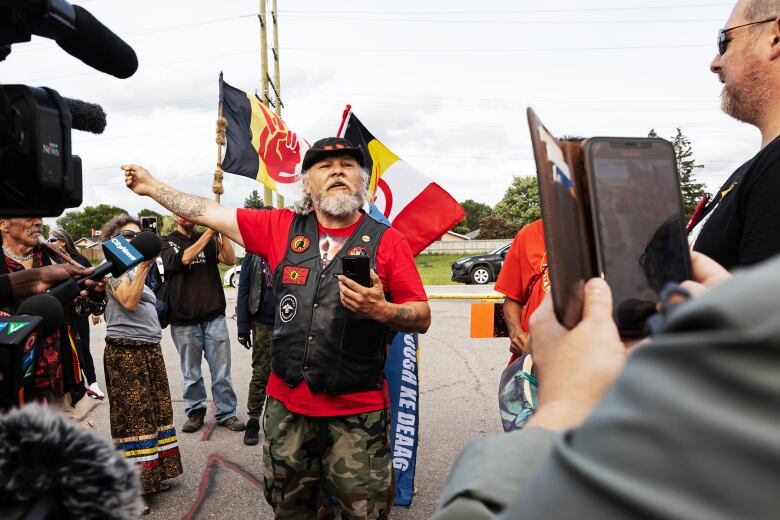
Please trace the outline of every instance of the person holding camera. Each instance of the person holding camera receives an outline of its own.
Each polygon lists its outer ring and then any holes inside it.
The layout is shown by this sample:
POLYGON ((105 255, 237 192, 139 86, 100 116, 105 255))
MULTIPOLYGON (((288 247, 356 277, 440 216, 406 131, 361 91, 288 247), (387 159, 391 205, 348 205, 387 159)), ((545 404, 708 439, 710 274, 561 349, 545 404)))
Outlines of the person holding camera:
POLYGON ((236 312, 237 318, 238 340, 245 348, 252 350, 252 376, 250 381, 247 406, 249 418, 244 436, 244 445, 256 445, 259 440, 259 423, 266 397, 266 387, 270 373, 271 339, 274 317, 273 275, 266 261, 262 257, 247 252, 242 261, 238 287, 236 312))
POLYGON ((272 344, 271 367, 264 418, 263 471, 265 496, 278 518, 316 518, 321 486, 335 500, 344 518, 387 518, 394 500, 389 435, 389 398, 383 374, 388 329, 424 333, 430 325, 430 308, 407 241, 400 233, 360 212, 366 197, 369 176, 361 149, 338 137, 319 139, 306 153, 302 161, 304 197, 294 211, 283 209, 262 211, 224 208, 213 201, 179 192, 153 178, 143 167, 123 165, 126 186, 139 195, 148 195, 170 210, 222 233, 245 246, 248 251, 266 258, 274 271, 275 319, 272 344), (370 286, 366 287, 341 274, 343 257, 366 256, 370 262, 370 286))
MULTIPOLYGON (((72 324, 72 317, 84 313, 101 312, 105 304, 104 293, 97 291, 89 291, 87 297, 80 296, 74 303, 65 307, 66 313, 65 324, 57 329, 54 333, 42 339, 35 369, 35 386, 39 396, 68 414, 78 421, 88 421, 89 414, 96 405, 89 403, 90 399, 83 399, 87 392, 82 375, 78 357, 74 355, 74 347, 77 352, 80 341, 78 331, 72 324)), ((2 252, 0 252, 0 274, 9 274, 56 264, 59 259, 40 243, 43 224, 41 217, 21 217, 19 218, 0 218, 0 238, 2 242, 2 252)), ((14 314, 16 304, 8 305, 3 311, 6 315, 14 314)))
POLYGON ((625 349, 612 317, 612 296, 608 284, 599 278, 586 283, 583 320, 570 331, 557 324, 550 297, 546 299, 531 320, 531 349, 539 375, 539 408, 524 430, 472 441, 457 458, 433 520, 543 519, 710 518, 735 519, 768 519, 777 517, 776 469, 780 462, 779 417, 776 410, 780 404, 780 326, 776 318, 780 310, 780 258, 776 258, 732 276, 720 265, 703 255, 692 253, 693 279, 682 284, 695 298, 667 312, 658 334, 646 343, 625 349))
MULTIPOLYGON (((170 486, 164 481, 182 474, 182 465, 177 440, 166 368, 161 346, 162 333, 155 306, 156 297, 151 289, 144 284, 149 269, 154 267, 154 259, 140 263, 136 268, 109 280, 108 303, 105 310, 106 332, 106 345, 104 355, 104 368, 110 408, 111 435, 117 449, 123 452, 124 456, 138 465, 143 493, 149 494, 167 490, 170 486)), ((110 219, 101 229, 101 239, 105 242, 120 235, 129 241, 141 232, 140 221, 135 217, 123 214, 110 219)))

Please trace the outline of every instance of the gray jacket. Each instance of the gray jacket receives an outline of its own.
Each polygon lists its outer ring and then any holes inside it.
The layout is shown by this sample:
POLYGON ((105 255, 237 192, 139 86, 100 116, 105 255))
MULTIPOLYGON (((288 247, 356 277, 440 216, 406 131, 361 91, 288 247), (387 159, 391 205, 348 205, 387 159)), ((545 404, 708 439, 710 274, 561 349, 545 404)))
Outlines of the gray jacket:
POLYGON ((772 519, 780 518, 780 293, 780 257, 742 273, 722 287, 676 309, 655 341, 634 351, 617 382, 582 426, 559 435, 537 428, 474 441, 461 453, 442 496, 435 519, 586 519, 599 520, 648 518, 697 520, 772 519))

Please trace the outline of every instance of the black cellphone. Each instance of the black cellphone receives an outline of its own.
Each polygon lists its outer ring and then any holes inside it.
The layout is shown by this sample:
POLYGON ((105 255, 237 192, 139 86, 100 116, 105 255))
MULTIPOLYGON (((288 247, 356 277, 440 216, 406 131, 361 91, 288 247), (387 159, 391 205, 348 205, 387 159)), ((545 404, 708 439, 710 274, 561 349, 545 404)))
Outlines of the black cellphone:
POLYGON ((674 150, 671 144, 663 139, 647 138, 620 138, 596 137, 583 142, 593 229, 597 273, 609 283, 613 294, 614 317, 622 337, 638 337, 644 334, 646 319, 655 312, 660 292, 668 282, 681 282, 691 277, 691 261, 685 230, 685 218, 680 191, 679 178, 674 150))
POLYGON ((342 274, 363 286, 367 287, 371 287, 370 274, 370 258, 367 256, 352 256, 350 255, 342 257, 342 274))

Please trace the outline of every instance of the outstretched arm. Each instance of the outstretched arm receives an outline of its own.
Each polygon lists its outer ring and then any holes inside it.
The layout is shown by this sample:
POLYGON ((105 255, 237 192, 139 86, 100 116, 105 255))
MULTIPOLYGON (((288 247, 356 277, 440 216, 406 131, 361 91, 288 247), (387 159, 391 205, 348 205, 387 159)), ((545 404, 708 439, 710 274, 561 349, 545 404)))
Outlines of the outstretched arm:
POLYGON ((133 164, 128 164, 121 167, 124 172, 126 186, 139 195, 148 196, 172 212, 194 223, 203 225, 228 237, 240 245, 244 245, 238 226, 235 208, 224 208, 216 202, 203 197, 188 194, 180 191, 156 179, 144 167, 133 164))

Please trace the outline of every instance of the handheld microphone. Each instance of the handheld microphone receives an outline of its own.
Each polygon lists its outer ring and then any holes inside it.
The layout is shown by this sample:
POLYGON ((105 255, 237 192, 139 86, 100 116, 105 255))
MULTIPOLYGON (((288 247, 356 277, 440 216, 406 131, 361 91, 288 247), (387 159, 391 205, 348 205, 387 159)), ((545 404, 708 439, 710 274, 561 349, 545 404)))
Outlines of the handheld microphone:
POLYGON ((38 337, 51 335, 64 322, 63 305, 54 297, 45 293, 27 298, 18 308, 18 315, 0 317, 0 408, 8 408, 22 405, 33 398, 34 371, 37 354, 38 337))
POLYGON ((65 37, 56 39, 57 45, 70 54, 93 68, 121 79, 128 78, 134 74, 139 66, 136 54, 132 48, 109 29, 100 22, 90 13, 79 5, 72 5, 75 15, 74 30, 65 37))
POLYGON ((93 274, 88 277, 77 280, 71 279, 51 289, 48 293, 57 298, 60 302, 67 303, 76 298, 84 287, 86 279, 98 280, 110 274, 114 277, 118 277, 142 262, 153 259, 160 253, 161 243, 156 234, 149 232, 140 232, 129 242, 121 235, 113 238, 103 244, 103 251, 106 261, 98 266, 93 274))

